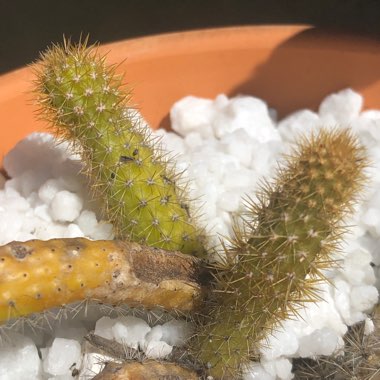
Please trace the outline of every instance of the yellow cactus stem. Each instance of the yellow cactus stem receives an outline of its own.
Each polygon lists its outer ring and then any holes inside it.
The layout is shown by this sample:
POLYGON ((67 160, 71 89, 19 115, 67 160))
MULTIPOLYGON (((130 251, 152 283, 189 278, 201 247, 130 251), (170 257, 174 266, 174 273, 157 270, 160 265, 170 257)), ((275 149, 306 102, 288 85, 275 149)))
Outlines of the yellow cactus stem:
POLYGON ((5 322, 10 319, 35 313, 83 300, 92 300, 102 303, 114 305, 127 304, 131 306, 141 306, 148 308, 161 307, 170 311, 186 312, 196 309, 202 298, 202 288, 200 284, 200 269, 199 260, 188 255, 140 245, 136 243, 119 241, 93 241, 82 238, 73 238, 69 239, 54 239, 47 241, 32 240, 27 242, 13 242, 0 247, 0 322, 5 322))
POLYGON ((169 380, 171 379, 180 380, 198 380, 199 378, 198 374, 192 370, 181 366, 175 363, 163 362, 159 362, 151 360, 147 360, 142 363, 132 361, 128 361, 122 364, 116 363, 107 363, 103 371, 95 376, 93 380, 128 380, 126 379, 141 380, 165 379, 169 380))

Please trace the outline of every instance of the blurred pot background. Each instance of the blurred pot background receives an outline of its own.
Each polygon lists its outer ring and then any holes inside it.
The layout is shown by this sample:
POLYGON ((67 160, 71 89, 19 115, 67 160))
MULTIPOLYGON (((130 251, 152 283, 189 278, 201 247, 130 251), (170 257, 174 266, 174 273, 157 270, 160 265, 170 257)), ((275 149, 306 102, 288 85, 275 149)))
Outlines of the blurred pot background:
POLYGON ((310 24, 320 28, 337 30, 349 33, 370 35, 380 39, 380 1, 376 0, 206 0, 112 0, 105 1, 89 0, 66 0, 62 1, 48 0, 0 0, 0 74, 24 66, 37 58, 39 52, 53 41, 61 41, 63 34, 77 39, 81 33, 90 34, 90 41, 103 43, 140 36, 169 32, 221 26, 277 24, 310 24))

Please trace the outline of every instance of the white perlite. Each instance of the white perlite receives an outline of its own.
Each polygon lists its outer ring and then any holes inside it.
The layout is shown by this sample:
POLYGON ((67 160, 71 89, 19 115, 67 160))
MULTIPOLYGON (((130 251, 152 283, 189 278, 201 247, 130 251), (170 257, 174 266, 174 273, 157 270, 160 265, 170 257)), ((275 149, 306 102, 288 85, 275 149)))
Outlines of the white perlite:
POLYGON ((41 363, 35 343, 29 338, 16 333, 8 333, 6 339, 0 345, 0 380, 34 380, 39 378, 41 363))
MULTIPOLYGON (((365 319, 368 332, 373 327, 366 314, 378 300, 378 267, 372 268, 371 263, 380 264, 380 111, 370 110, 362 112, 363 98, 349 88, 323 99, 318 112, 300 110, 277 122, 273 111, 260 99, 246 96, 229 99, 221 94, 214 100, 186 97, 173 106, 171 113, 173 133, 156 131, 162 138, 162 145, 178 157, 177 170, 186 169, 186 178, 190 180, 189 191, 191 197, 197 200, 202 212, 200 220, 211 236, 210 246, 220 247, 220 237, 231 235, 231 217, 243 209, 242 197, 249 196, 253 199, 260 178, 273 174, 279 154, 287 151, 299 132, 308 133, 323 126, 334 128, 351 128, 368 149, 373 164, 369 170, 371 181, 364 200, 357 208, 357 213, 348 224, 354 225, 343 248, 341 268, 328 272, 332 285, 326 284, 321 285, 322 302, 310 305, 300 312, 302 319, 285 321, 282 328, 269 338, 269 346, 261 350, 261 362, 249 365, 244 380, 291 380, 291 358, 329 354, 343 347, 342 338, 348 326, 365 319)), ((4 167, 13 179, 7 181, 0 179, 0 245, 13 240, 44 239, 59 237, 85 236, 94 239, 112 239, 112 225, 100 220, 93 204, 89 200, 84 178, 78 173, 81 167, 78 157, 70 155, 67 144, 56 145, 50 135, 35 133, 19 143, 4 159, 4 167)), ((191 333, 191 327, 180 321, 172 321, 151 327, 142 319, 130 316, 113 318, 99 314, 97 322, 85 318, 84 314, 74 320, 53 323, 53 330, 32 338, 13 333, 11 342, 0 345, 0 380, 49 379, 69 379, 73 368, 81 368, 80 379, 89 379, 101 369, 101 361, 108 359, 97 354, 80 354, 80 343, 87 330, 95 328, 95 333, 107 339, 114 339, 132 348, 139 349, 152 358, 164 357, 170 353, 174 345, 181 345, 191 333), (37 344, 43 359, 38 356, 37 344)))

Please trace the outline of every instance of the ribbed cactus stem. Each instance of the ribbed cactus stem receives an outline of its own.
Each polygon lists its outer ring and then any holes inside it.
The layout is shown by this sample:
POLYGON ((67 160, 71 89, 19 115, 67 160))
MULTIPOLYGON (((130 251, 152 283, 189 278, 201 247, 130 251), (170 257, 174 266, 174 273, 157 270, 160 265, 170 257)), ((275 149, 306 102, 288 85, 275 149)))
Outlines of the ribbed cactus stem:
POLYGON ((322 131, 309 139, 303 139, 278 174, 274 183, 262 187, 259 201, 252 203, 245 219, 244 231, 238 230, 234 239, 233 247, 226 252, 231 261, 226 264, 226 270, 220 269, 215 275, 215 288, 201 331, 194 339, 194 350, 199 359, 209 368, 209 374, 218 379, 238 379, 242 369, 251 357, 258 354, 258 346, 284 319, 295 314, 302 303, 318 300, 317 284, 324 279, 323 270, 334 265, 332 254, 336 249, 343 228, 342 221, 351 208, 365 180, 364 171, 367 161, 364 151, 347 131, 322 131))
POLYGON ((54 307, 60 307, 77 301, 92 300, 111 305, 127 304, 132 307, 141 306, 147 309, 159 307, 171 311, 188 312, 198 307, 202 299, 201 272, 198 259, 176 252, 170 252, 133 243, 118 241, 92 241, 82 238, 73 238, 69 239, 54 239, 47 241, 34 240, 26 242, 13 242, 0 247, 0 323, 14 318, 44 311, 54 307))
POLYGON ((190 205, 184 187, 180 185, 181 180, 167 160, 159 145, 147 129, 137 121, 136 113, 128 106, 130 95, 122 86, 122 78, 114 73, 116 68, 107 66, 104 57, 99 56, 95 48, 87 48, 86 43, 74 45, 66 41, 64 46, 54 46, 43 54, 38 66, 36 86, 39 97, 42 117, 50 121, 54 130, 63 138, 71 142, 81 155, 85 164, 85 171, 91 179, 95 193, 104 203, 106 216, 114 223, 118 237, 169 250, 178 250, 182 252, 202 256, 204 252, 201 234, 194 221, 194 211, 190 205))

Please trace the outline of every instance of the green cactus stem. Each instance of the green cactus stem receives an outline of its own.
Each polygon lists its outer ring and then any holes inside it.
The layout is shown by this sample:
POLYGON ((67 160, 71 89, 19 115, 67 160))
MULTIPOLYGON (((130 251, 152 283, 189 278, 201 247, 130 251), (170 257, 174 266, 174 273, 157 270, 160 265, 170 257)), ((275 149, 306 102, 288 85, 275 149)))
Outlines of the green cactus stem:
POLYGON ((114 66, 106 66, 105 57, 99 56, 95 47, 87 47, 87 41, 75 45, 66 40, 63 46, 55 45, 42 54, 37 71, 36 90, 38 94, 42 117, 50 122, 54 131, 64 139, 72 142, 75 149, 80 153, 85 165, 85 171, 91 180, 95 195, 105 204, 105 215, 114 224, 117 237, 169 250, 175 250, 201 256, 205 253, 200 230, 195 226, 194 213, 179 175, 175 173, 173 166, 162 151, 156 139, 151 136, 150 132, 137 121, 136 112, 129 107, 130 95, 122 86, 122 77, 116 74, 114 66))
POLYGON ((343 230, 342 221, 351 210, 357 196, 365 181, 364 168, 368 165, 365 153, 348 131, 331 131, 321 130, 319 134, 308 139, 304 138, 282 168, 278 172, 275 183, 262 186, 258 202, 252 202, 244 220, 244 228, 237 228, 231 248, 227 249, 228 260, 215 273, 214 290, 202 320, 200 330, 192 341, 192 349, 199 360, 205 364, 209 375, 216 379, 238 379, 244 367, 257 353, 260 346, 283 320, 295 315, 304 302, 313 302, 319 300, 317 286, 324 279, 323 270, 335 265, 331 254, 336 251, 343 230))

